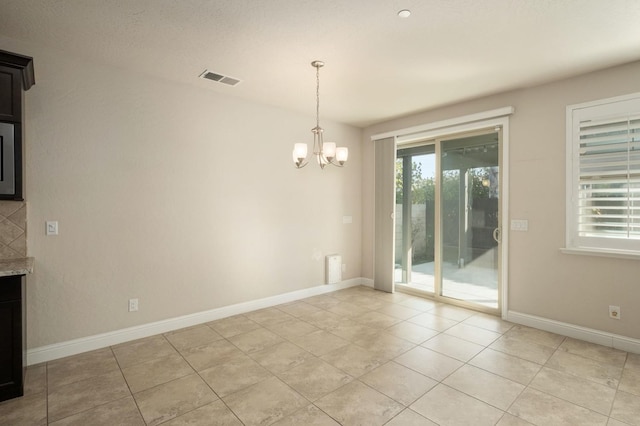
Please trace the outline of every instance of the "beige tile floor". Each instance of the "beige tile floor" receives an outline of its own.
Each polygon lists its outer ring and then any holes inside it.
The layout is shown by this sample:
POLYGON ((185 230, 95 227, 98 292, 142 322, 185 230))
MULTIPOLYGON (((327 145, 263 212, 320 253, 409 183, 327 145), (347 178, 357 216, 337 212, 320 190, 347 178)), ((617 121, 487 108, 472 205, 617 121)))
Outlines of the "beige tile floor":
POLYGON ((640 425, 640 356, 509 323, 492 316, 402 294, 388 294, 361 287, 356 287, 50 362, 27 369, 25 396, 0 404, 0 424, 5 425, 375 425, 640 425))

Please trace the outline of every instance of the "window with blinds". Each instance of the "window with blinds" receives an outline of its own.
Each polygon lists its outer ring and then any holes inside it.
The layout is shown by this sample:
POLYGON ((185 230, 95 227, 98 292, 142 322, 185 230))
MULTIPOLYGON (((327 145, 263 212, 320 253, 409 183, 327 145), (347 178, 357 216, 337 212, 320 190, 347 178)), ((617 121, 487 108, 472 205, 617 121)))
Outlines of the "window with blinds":
POLYGON ((567 107, 567 125, 568 129, 567 148, 568 171, 567 246, 573 248, 631 251, 640 252, 640 94, 567 107))

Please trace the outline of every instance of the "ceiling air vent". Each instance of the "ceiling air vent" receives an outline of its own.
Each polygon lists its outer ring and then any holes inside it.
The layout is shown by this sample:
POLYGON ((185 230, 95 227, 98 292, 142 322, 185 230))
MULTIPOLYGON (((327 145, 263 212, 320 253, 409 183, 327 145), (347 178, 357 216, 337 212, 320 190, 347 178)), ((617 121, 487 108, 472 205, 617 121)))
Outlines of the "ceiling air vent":
POLYGON ((228 85, 233 86, 240 84, 241 80, 232 77, 226 76, 206 70, 199 76, 202 78, 207 79, 228 85))

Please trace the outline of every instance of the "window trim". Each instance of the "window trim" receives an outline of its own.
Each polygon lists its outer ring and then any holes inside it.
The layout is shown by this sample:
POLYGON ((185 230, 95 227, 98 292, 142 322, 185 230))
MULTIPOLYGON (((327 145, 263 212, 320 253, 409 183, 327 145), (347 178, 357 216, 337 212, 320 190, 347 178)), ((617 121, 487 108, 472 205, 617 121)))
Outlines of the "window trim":
POLYGON ((575 143, 575 136, 580 130, 580 119, 576 117, 576 113, 595 108, 605 109, 624 102, 633 101, 640 102, 640 92, 631 94, 570 105, 566 106, 566 212, 565 247, 560 250, 566 254, 573 254, 625 258, 640 259, 640 241, 636 240, 592 237, 578 237, 578 191, 576 187, 580 172, 578 151, 580 146, 575 143))

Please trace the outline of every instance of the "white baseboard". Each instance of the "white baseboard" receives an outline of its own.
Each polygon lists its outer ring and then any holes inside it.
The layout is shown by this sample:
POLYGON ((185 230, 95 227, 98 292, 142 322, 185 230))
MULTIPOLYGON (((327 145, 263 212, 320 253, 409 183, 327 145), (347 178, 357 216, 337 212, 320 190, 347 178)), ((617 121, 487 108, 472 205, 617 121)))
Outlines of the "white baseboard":
POLYGON ((640 340, 598 330, 579 326, 532 315, 512 311, 508 311, 505 320, 515 323, 532 327, 581 340, 606 346, 625 351, 640 354, 640 340))
POLYGON ((360 285, 370 286, 366 278, 354 278, 335 284, 321 285, 265 298, 222 307, 214 309, 119 330, 34 348, 27 351, 27 365, 32 365, 57 359, 138 339, 216 320, 231 316, 290 302, 338 290, 360 285))

